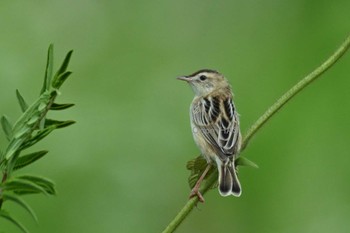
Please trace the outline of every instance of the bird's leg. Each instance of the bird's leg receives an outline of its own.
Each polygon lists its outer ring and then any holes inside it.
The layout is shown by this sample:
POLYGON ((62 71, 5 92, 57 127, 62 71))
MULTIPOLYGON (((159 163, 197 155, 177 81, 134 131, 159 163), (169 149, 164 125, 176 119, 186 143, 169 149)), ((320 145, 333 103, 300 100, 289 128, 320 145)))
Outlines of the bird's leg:
POLYGON ((191 199, 193 197, 198 196, 199 201, 203 203, 204 203, 204 199, 202 195, 199 191, 199 190, 201 183, 210 169, 212 165, 209 163, 204 171, 200 177, 191 191, 189 198, 191 199))

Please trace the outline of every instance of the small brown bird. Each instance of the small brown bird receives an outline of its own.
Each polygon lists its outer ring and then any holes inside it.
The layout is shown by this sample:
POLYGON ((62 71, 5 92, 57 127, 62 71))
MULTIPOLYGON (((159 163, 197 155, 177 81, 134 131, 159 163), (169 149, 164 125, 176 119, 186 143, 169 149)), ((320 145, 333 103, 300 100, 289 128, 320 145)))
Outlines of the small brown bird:
POLYGON ((241 137, 238 114, 236 110, 232 99, 233 97, 230 85, 225 77, 217 71, 208 69, 204 69, 187 76, 178 77, 179 80, 183 80, 189 83, 195 94, 195 96, 190 107, 191 126, 194 139, 203 156, 207 160, 208 165, 191 192, 190 197, 197 196, 201 202, 205 201, 199 191, 200 184, 211 167, 214 161, 217 166, 219 174, 219 191, 222 196, 233 195, 239 197, 241 194, 241 186, 237 176, 235 165, 235 159, 239 154, 241 143, 241 137))

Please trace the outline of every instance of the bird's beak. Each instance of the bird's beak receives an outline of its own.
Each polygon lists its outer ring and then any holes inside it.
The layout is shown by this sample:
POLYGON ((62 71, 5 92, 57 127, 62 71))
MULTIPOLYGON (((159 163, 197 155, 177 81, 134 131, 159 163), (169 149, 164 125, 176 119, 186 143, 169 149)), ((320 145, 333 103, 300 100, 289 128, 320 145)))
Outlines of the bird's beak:
POLYGON ((176 78, 179 80, 182 80, 188 82, 191 80, 186 76, 181 76, 176 78))

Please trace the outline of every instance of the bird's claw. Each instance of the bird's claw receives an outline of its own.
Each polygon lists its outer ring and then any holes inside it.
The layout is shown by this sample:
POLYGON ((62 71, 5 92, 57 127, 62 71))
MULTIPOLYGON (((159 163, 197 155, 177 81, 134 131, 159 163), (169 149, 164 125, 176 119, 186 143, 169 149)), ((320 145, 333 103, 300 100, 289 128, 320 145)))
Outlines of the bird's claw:
POLYGON ((191 194, 190 192, 189 199, 190 199, 196 196, 197 196, 199 201, 202 203, 206 202, 205 201, 204 198, 201 193, 200 193, 198 189, 192 189, 191 194))

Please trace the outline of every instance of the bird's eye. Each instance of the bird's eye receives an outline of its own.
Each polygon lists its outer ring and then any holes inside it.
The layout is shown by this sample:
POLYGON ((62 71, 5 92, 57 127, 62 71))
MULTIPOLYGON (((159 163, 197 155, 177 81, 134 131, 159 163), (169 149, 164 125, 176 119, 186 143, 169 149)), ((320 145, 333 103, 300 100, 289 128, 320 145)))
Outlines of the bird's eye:
POLYGON ((198 78, 202 81, 203 81, 207 79, 208 78, 204 75, 202 75, 198 78))

